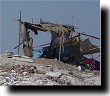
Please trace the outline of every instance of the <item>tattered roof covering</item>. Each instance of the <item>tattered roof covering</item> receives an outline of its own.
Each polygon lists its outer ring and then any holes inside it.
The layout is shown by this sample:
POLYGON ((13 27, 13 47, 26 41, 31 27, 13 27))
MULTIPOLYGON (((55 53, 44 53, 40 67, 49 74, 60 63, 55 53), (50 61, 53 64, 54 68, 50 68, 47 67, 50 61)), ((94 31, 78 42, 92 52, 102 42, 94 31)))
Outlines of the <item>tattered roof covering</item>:
POLYGON ((92 48, 91 48, 87 50, 81 52, 82 55, 92 54, 95 53, 99 53, 100 52, 100 48, 96 47, 92 48))
MULTIPOLYGON (((80 40, 80 44, 79 45, 81 49, 81 54, 84 55, 88 54, 99 53, 100 52, 100 48, 99 47, 94 45, 90 42, 89 38, 85 39, 84 41, 80 40)), ((64 46, 73 46, 78 44, 79 43, 79 39, 78 35, 76 36, 75 36, 71 38, 68 39, 64 44, 64 46)), ((60 46, 55 46, 58 47, 60 46)), ((75 50, 74 48, 73 50, 75 50)))
POLYGON ((66 25, 62 24, 56 24, 48 22, 42 22, 39 24, 34 24, 26 22, 25 23, 26 28, 30 29, 35 32, 40 31, 45 31, 43 32, 48 31, 55 32, 61 34, 61 32, 64 32, 64 34, 69 33, 72 31, 74 31, 74 28, 75 26, 66 25))
MULTIPOLYGON (((76 31, 74 29, 75 26, 65 25, 67 24, 63 25, 65 24, 56 24, 54 23, 41 21, 39 24, 34 24, 26 22, 24 22, 25 26, 26 28, 31 30, 34 31, 35 34, 37 35, 38 34, 37 31, 45 31, 43 32, 49 31, 57 33, 60 35, 61 35, 63 31, 65 33, 63 34, 68 34, 72 31, 76 31)), ((99 53, 100 52, 100 48, 94 45, 90 42, 89 38, 87 39, 83 40, 85 41, 80 40, 81 54, 83 55, 95 53, 99 53)), ((71 44, 71 40, 72 40, 72 46, 76 45, 77 43, 78 45, 79 40, 75 38, 78 36, 76 36, 71 39, 69 39, 68 38, 67 42, 65 42, 64 46, 67 46, 71 44)), ((80 33, 87 36, 91 36, 90 35, 87 35, 83 33, 80 33)), ((100 38, 96 38, 96 37, 94 38, 98 39, 100 38)), ((23 22, 19 21, 22 23, 23 23, 23 22)), ((92 36, 93 37, 95 36, 92 36)))
POLYGON ((90 42, 89 38, 85 39, 84 41, 80 40, 80 44, 82 52, 81 50, 81 54, 86 55, 86 54, 99 53, 100 52, 100 48, 94 45, 90 42))

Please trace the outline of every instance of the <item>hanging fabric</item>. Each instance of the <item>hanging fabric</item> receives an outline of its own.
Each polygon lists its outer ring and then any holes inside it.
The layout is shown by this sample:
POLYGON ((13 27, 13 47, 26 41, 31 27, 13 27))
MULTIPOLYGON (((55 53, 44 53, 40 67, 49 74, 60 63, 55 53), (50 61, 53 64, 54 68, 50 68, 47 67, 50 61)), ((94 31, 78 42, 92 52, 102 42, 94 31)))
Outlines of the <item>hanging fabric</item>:
POLYGON ((21 27, 20 38, 20 43, 26 42, 27 41, 27 37, 26 32, 27 30, 25 26, 25 25, 24 21, 22 25, 21 23, 21 27))
POLYGON ((24 55, 29 57, 33 57, 33 53, 32 49, 25 44, 23 44, 23 49, 24 55))

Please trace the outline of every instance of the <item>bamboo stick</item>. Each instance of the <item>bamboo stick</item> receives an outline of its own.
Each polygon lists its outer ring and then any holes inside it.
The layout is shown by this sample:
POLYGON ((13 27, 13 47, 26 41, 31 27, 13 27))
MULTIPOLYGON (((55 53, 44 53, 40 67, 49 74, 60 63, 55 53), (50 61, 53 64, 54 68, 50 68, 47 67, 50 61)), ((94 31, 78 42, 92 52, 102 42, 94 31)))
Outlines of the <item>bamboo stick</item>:
POLYGON ((97 39, 101 40, 100 39, 100 38, 90 35, 83 33, 77 32, 83 35, 87 36, 97 39))
MULTIPOLYGON (((31 35, 33 39, 33 31, 31 34, 31 35)), ((32 25, 33 23, 33 17, 32 19, 32 25)))
MULTIPOLYGON (((72 46, 72 38, 73 32, 71 30, 71 41, 70 39, 71 45, 71 58, 70 56, 71 60, 72 62, 72 51, 73 53, 72 46)), ((73 26, 73 15, 72 17, 72 28, 73 26)))
MULTIPOLYGON (((19 40, 18 45, 20 45, 20 36, 21 28, 21 24, 19 21, 19 40)), ((20 46, 18 46, 18 54, 19 56, 19 52, 20 46)), ((21 22, 21 10, 20 12, 20 20, 21 22)))
POLYGON ((61 33, 60 40, 60 44, 59 55, 59 59, 60 61, 61 49, 61 44, 62 32, 62 14, 61 16, 61 27, 60 25, 61 29, 61 33))

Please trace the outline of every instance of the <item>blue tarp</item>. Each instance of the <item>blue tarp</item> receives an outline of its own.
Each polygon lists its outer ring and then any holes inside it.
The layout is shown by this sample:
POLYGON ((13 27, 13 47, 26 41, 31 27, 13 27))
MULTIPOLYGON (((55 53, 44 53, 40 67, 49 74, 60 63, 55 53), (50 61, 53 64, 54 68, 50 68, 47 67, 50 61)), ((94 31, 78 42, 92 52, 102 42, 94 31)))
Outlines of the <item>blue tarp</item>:
POLYGON ((43 50, 41 49, 37 49, 33 51, 33 57, 39 57, 43 54, 43 50))

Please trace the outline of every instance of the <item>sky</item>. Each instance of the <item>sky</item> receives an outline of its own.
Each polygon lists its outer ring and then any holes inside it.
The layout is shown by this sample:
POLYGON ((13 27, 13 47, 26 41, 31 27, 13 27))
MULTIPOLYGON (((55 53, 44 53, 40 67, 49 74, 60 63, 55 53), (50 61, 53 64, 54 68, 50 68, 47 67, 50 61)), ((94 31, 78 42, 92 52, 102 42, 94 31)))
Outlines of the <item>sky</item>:
MULTIPOLYGON (((74 25, 79 28, 76 30, 79 32, 84 32, 87 34, 94 35, 92 36, 100 37, 100 1, 98 0, 75 0, 67 1, 69 0, 59 1, 56 0, 52 1, 45 0, 47 1, 28 0, 15 0, 17 1, 11 0, 2 0, 4 1, 0 1, 1 5, 0 12, 1 10, 0 22, 1 20, 0 27, 0 45, 1 51, 0 49, 0 54, 2 54, 7 50, 9 50, 17 54, 17 49, 14 49, 15 46, 18 45, 19 24, 13 19, 19 19, 19 14, 21 10, 22 16, 22 20, 28 22, 32 22, 32 17, 34 23, 38 23, 40 22, 40 18, 44 20, 45 21, 47 21, 55 23, 61 23, 61 14, 62 16, 62 23, 65 24, 69 24, 71 25, 73 20, 73 25, 74 25), (72 17, 73 15, 73 19, 72 21, 72 17)), ((38 31, 38 35, 34 35, 33 33, 34 39, 34 45, 32 46, 36 46, 48 43, 52 42, 51 41, 51 37, 50 32, 45 33, 40 31, 39 33, 38 31)), ((100 40, 99 40, 91 38, 89 39, 93 42, 92 43, 99 46, 100 44, 100 40)), ((20 54, 22 54, 22 45, 20 48, 20 54)), ((83 38, 87 38, 89 37, 83 36, 81 37, 83 38)))

